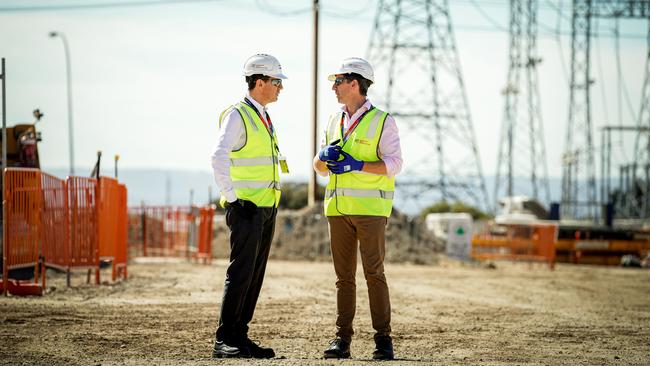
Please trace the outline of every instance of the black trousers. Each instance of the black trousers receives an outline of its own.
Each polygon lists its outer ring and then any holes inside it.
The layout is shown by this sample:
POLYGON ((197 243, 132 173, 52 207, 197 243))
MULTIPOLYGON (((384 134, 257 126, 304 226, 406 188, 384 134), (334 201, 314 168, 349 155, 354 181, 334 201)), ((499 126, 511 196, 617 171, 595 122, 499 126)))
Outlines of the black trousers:
POLYGON ((227 269, 219 323, 216 333, 216 340, 237 344, 247 338, 248 324, 252 319, 263 281, 267 262, 274 233, 277 209, 268 207, 258 207, 251 218, 243 217, 241 213, 236 210, 226 210, 226 222, 230 230, 230 244, 231 250, 229 267, 227 269))

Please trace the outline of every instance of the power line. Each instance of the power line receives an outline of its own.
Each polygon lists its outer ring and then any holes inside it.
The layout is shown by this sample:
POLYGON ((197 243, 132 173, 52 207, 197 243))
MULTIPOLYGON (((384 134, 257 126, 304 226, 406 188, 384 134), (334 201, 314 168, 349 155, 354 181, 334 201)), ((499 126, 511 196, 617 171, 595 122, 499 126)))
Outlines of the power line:
POLYGON ((52 5, 30 6, 18 6, 0 7, 0 12, 24 12, 47 11, 87 10, 96 9, 127 7, 137 7, 148 6, 167 5, 191 3, 202 3, 224 1, 222 0, 153 0, 149 1, 112 2, 89 4, 89 3, 73 5, 52 5))
POLYGON ((364 6, 354 10, 349 10, 338 8, 331 7, 337 10, 329 10, 324 3, 321 7, 322 13, 328 16, 335 17, 345 17, 352 18, 360 16, 363 14, 368 12, 373 4, 374 0, 368 0, 364 6))
POLYGON ((286 17, 300 15, 304 14, 312 10, 311 6, 293 10, 280 10, 276 8, 271 5, 265 0, 256 0, 255 2, 259 9, 263 11, 277 16, 286 17))
POLYGON ((478 5, 478 4, 475 0, 471 0, 471 2, 473 6, 481 15, 484 19, 485 19, 496 28, 499 30, 503 31, 508 32, 508 29, 500 24, 485 12, 482 7, 478 5))
POLYGON ((549 6, 552 9, 557 11, 558 18, 558 22, 560 17, 566 19, 567 21, 571 21, 571 17, 567 15, 562 11, 563 2, 564 1, 560 0, 559 4, 553 4, 550 0, 546 0, 546 2, 549 6))
MULTIPOLYGON (((27 12, 50 11, 85 10, 127 7, 137 7, 199 3, 221 2, 225 0, 144 0, 140 1, 91 3, 72 5, 65 4, 34 6, 12 6, 0 7, 0 12, 27 12)), ((507 33, 508 29, 501 25, 484 10, 482 6, 505 7, 509 4, 504 1, 497 1, 481 0, 480 5, 474 0, 454 0, 454 4, 474 7, 493 27, 469 24, 463 25, 455 25, 455 29, 473 31, 502 32, 507 33)), ((311 6, 292 10, 281 10, 274 7, 266 0, 256 0, 255 2, 260 10, 278 16, 295 16, 305 14, 311 11, 311 6)), ((334 11, 323 10, 325 16, 337 17, 345 16, 350 18, 359 16, 366 12, 373 1, 369 0, 364 6, 355 10, 347 11, 340 9, 334 11)), ((546 32, 539 32, 539 37, 572 36, 567 32, 559 32, 538 21, 541 27, 545 28, 546 32)), ((646 35, 638 34, 619 34, 620 39, 646 39, 646 35)), ((549 5, 547 9, 560 10, 563 4, 554 5, 548 0, 549 5)), ((593 35, 597 36, 611 38, 616 36, 606 33, 593 35)), ((560 12, 564 18, 564 13, 560 12)))

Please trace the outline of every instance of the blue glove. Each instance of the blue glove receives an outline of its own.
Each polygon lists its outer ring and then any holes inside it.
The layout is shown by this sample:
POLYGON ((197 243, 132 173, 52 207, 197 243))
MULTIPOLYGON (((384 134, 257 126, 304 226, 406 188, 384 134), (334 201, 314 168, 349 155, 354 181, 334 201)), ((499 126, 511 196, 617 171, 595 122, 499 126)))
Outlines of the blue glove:
POLYGON ((339 159, 342 150, 341 146, 337 145, 326 145, 319 153, 319 160, 320 160, 324 162, 331 161, 335 161, 339 159))
POLYGON ((339 161, 328 161, 327 164, 329 170, 334 174, 341 174, 354 171, 361 171, 364 165, 364 161, 357 160, 347 153, 343 151, 339 152, 344 158, 339 161))

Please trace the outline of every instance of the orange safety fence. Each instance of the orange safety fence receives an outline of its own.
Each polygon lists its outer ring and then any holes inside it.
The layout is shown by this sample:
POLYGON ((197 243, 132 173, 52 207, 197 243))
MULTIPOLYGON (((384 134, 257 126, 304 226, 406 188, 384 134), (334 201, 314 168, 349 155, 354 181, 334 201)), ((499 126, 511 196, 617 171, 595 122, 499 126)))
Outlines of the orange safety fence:
POLYGON ((141 206, 129 208, 128 229, 128 241, 130 251, 136 255, 149 256, 182 257, 202 259, 204 263, 210 263, 212 255, 212 219, 214 215, 214 210, 211 206, 202 208, 183 206, 141 206))
POLYGON ((66 181, 55 177, 46 173, 41 172, 41 183, 43 198, 43 205, 41 215, 41 219, 43 232, 42 239, 43 244, 42 249, 46 266, 63 270, 67 270, 69 266, 71 248, 68 236, 69 232, 69 216, 66 181))
POLYGON ((134 256, 147 256, 146 245, 145 247, 144 235, 146 231, 146 215, 144 215, 144 206, 133 207, 128 208, 127 221, 127 246, 129 255, 134 256))
POLYGON ((198 244, 196 250, 192 253, 192 257, 198 260, 203 260, 203 263, 211 264, 212 254, 212 243, 214 208, 211 206, 199 208, 199 221, 200 219, 199 227, 198 244))
MULTIPOLYGON (((110 178, 100 178, 101 184, 95 179, 79 177, 69 177, 65 181, 35 169, 9 168, 5 170, 6 185, 3 190, 4 198, 7 203, 3 247, 3 279, 10 278, 12 270, 34 266, 36 280, 40 269, 43 276, 43 288, 45 284, 45 271, 39 265, 65 270, 68 276, 67 281, 69 286, 71 269, 95 269, 95 282, 99 283, 100 256, 113 261, 113 281, 121 272, 126 279, 127 247, 127 191, 125 186, 110 178)), ((41 289, 35 290, 24 286, 16 291, 15 287, 21 283, 14 281, 3 281, 1 286, 4 294, 13 285, 15 293, 28 294, 41 293, 41 289)))
POLYGON ((122 229, 119 227, 123 224, 126 208, 126 201, 122 196, 123 192, 119 184, 116 179, 105 177, 100 177, 98 187, 99 191, 98 220, 98 235, 99 259, 102 261, 108 261, 112 262, 112 277, 114 281, 126 264, 126 241, 123 241, 122 229))
POLYGON ((115 281, 121 272, 126 280, 128 276, 127 265, 127 260, 128 256, 127 251, 127 187, 123 184, 118 184, 118 196, 119 208, 117 212, 117 238, 113 269, 113 281, 115 281))
POLYGON ((67 182, 69 207, 70 211, 70 241, 73 249, 71 253, 69 263, 71 267, 82 268, 95 269, 95 281, 98 285, 100 281, 99 265, 98 230, 98 208, 97 179, 78 177, 68 177, 67 182))
POLYGON ((4 210, 6 222, 4 222, 3 239, 3 267, 2 288, 4 296, 9 292, 20 294, 40 295, 45 285, 45 272, 40 259, 40 238, 42 226, 40 216, 42 200, 40 188, 40 171, 35 169, 21 169, 13 168, 4 170, 5 185, 3 188, 4 210), (10 279, 10 271, 34 267, 34 282, 30 284, 10 279), (40 270, 42 277, 42 286, 37 285, 40 270))
POLYGON ((189 211, 188 207, 149 206, 144 208, 144 218, 146 231, 143 234, 143 248, 149 256, 186 256, 188 245, 188 226, 189 211))
POLYGON ((98 186, 99 190, 98 234, 99 254, 100 260, 113 260, 115 255, 117 227, 117 223, 116 219, 118 206, 118 201, 117 180, 106 177, 100 177, 98 186))
POLYGON ((555 245, 557 241, 558 229, 556 224, 533 223, 528 225, 512 224, 499 225, 500 231, 497 233, 490 233, 475 235, 472 240, 472 257, 479 260, 505 260, 545 262, 553 270, 556 260, 555 245))

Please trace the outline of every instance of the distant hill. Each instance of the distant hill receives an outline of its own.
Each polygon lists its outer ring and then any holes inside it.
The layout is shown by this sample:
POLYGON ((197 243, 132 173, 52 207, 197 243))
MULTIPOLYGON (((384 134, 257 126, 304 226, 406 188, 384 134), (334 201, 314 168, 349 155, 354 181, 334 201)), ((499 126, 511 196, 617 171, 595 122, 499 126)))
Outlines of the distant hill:
MULTIPOLYGON (((218 192, 211 172, 173 170, 151 169, 122 169, 118 171, 120 181, 126 184, 128 191, 128 206, 138 205, 142 202, 148 205, 162 205, 166 204, 179 205, 187 205, 190 201, 190 190, 194 190, 193 203, 198 204, 208 202, 208 187, 212 186, 213 197, 217 196, 218 192)), ((59 177, 65 177, 68 173, 67 169, 51 169, 46 171, 59 177)), ((76 173, 81 176, 85 175, 89 176, 92 168, 77 168, 76 173)), ((102 175, 113 176, 102 169, 102 175)))
MULTIPOLYGON (((138 205, 142 202, 149 205, 163 205, 168 203, 174 205, 187 205, 190 200, 190 190, 194 190, 193 202, 197 204, 208 202, 208 187, 212 187, 212 198, 218 197, 219 193, 213 178, 211 171, 194 171, 151 169, 121 169, 119 173, 119 180, 127 184, 128 192, 128 201, 130 206, 138 205), (167 193, 169 186, 169 198, 167 193)), ((424 207, 417 207, 412 203, 406 203, 401 201, 398 193, 394 204, 400 211, 412 215, 417 213, 424 207)), ((551 201, 559 201, 561 194, 561 178, 550 177, 551 201)), ((57 169, 44 170, 59 177, 67 176, 67 169, 57 168, 57 169)), ((494 177, 489 175, 486 179, 486 187, 489 194, 493 194, 494 177)), ((92 168, 77 168, 77 175, 89 175, 92 168)), ((296 182, 307 182, 307 177, 292 177, 292 179, 284 179, 296 182)), ((102 169, 102 175, 113 176, 107 170, 102 169)), ((523 178, 516 178, 516 185, 525 181, 523 178)), ((548 210, 549 202, 542 202, 548 210)), ((520 192, 519 194, 530 194, 530 192, 520 192)))

